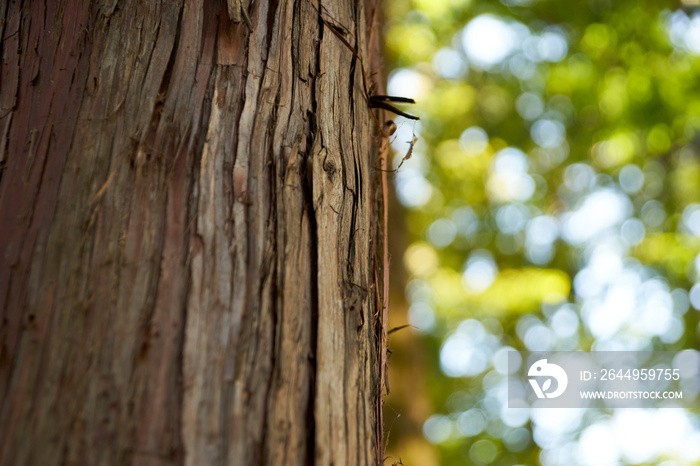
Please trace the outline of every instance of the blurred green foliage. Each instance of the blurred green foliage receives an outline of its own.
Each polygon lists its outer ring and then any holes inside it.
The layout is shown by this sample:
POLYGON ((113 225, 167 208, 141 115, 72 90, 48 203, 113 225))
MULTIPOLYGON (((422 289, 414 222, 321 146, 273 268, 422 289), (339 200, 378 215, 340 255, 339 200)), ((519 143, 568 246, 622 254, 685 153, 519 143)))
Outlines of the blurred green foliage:
MULTIPOLYGON (((405 229, 411 243, 402 258, 410 277, 406 290, 410 322, 420 329, 426 352, 427 391, 435 415, 420 422, 440 464, 571 464, 594 430, 620 414, 587 412, 565 425, 529 414, 512 416, 503 406, 504 370, 499 365, 504 350, 698 350, 700 217, 700 14, 694 1, 608 0, 563 1, 551 0, 390 0, 386 2, 385 50, 392 67, 388 92, 417 99, 418 124, 402 121, 394 144, 397 167, 414 133, 420 138, 413 155, 394 176, 398 196, 405 207, 405 229)), ((615 464, 649 464, 665 460, 699 464, 700 457, 671 444, 654 449, 641 462, 619 449, 615 464)), ((391 452, 396 456, 411 448, 398 433, 391 438, 391 452)), ((689 428, 682 434, 697 439, 698 423, 691 412, 682 412, 689 428)), ((405 465, 418 463, 403 455, 405 465)))

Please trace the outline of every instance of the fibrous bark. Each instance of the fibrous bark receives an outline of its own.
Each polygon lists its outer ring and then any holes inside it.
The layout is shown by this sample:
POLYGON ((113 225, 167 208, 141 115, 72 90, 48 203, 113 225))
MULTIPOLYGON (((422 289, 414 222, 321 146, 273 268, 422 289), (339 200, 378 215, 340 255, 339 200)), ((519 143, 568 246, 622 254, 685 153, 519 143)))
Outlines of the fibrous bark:
POLYGON ((358 60, 318 17, 322 13, 348 29, 347 39, 368 62, 376 63, 375 1, 267 1, 12 0, 0 3, 0 319, 0 465, 107 464, 247 465, 252 464, 374 464, 381 461, 382 277, 378 217, 381 211, 375 170, 374 121, 366 102, 358 60))

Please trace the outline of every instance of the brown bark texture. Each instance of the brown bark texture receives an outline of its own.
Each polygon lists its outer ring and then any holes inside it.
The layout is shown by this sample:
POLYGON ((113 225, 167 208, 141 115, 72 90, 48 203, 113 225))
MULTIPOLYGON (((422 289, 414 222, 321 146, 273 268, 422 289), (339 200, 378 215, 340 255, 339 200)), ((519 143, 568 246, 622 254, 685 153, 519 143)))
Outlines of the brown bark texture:
POLYGON ((381 463, 384 309, 381 179, 374 167, 377 154, 376 125, 366 98, 359 60, 327 25, 332 23, 363 59, 368 71, 377 67, 377 0, 178 0, 0 0, 0 465, 298 465, 360 465, 381 463))

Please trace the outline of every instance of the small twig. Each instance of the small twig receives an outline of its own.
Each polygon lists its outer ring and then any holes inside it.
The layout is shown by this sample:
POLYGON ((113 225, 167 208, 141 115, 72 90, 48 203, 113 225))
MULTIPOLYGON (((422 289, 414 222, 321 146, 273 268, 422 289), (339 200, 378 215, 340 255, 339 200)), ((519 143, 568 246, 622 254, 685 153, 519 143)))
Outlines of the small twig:
POLYGON ((245 7, 241 3, 240 10, 241 12, 244 20, 251 31, 253 30, 253 25, 249 17, 245 7))
POLYGON ((416 328, 418 328, 414 326, 409 324, 407 324, 393 328, 390 330, 388 332, 389 335, 393 333, 408 327, 416 328))
POLYGON ((418 140, 418 137, 413 132, 413 137, 412 141, 406 141, 410 144, 406 154, 404 156, 399 164, 395 169, 391 170, 384 170, 378 167, 377 170, 384 171, 390 173, 394 173, 398 171, 406 160, 409 160, 412 156, 413 151, 414 147, 418 140))
MULTIPOLYGON (((349 31, 344 27, 338 24, 333 24, 326 20, 320 10, 318 9, 312 4, 311 6, 316 10, 321 20, 336 37, 351 51, 355 58, 357 58, 361 66, 363 82, 363 90, 368 101, 371 99, 366 81, 366 73, 362 59, 355 49, 342 34, 349 34, 349 31)), ((332 18, 329 13, 328 16, 332 18)), ((322 8, 326 8, 322 6, 322 8)))
POLYGON ((394 102, 414 104, 416 103, 414 99, 405 97, 382 95, 373 95, 369 97, 370 103, 370 107, 375 108, 381 108, 392 112, 408 119, 419 120, 419 117, 403 112, 387 102, 394 102))
MULTIPOLYGON (((351 52, 360 63, 362 74, 363 89, 370 108, 380 108, 412 120, 419 120, 419 117, 402 111, 387 102, 395 102, 415 104, 415 100, 410 98, 384 95, 372 95, 366 81, 366 72, 362 58, 357 51, 343 35, 350 35, 349 30, 341 25, 336 21, 327 13, 329 17, 333 20, 334 24, 326 20, 320 10, 312 4, 311 6, 316 10, 321 20, 328 28, 351 52)), ((321 8, 326 9, 322 5, 321 8)))
POLYGON ((395 96, 383 95, 372 95, 371 100, 379 101, 394 102, 407 103, 414 104, 417 102, 411 98, 395 96))
POLYGON ((397 115, 403 116, 405 118, 413 120, 419 120, 419 117, 402 111, 392 105, 387 103, 383 101, 374 100, 370 97, 370 108, 381 108, 385 110, 389 111, 397 115))

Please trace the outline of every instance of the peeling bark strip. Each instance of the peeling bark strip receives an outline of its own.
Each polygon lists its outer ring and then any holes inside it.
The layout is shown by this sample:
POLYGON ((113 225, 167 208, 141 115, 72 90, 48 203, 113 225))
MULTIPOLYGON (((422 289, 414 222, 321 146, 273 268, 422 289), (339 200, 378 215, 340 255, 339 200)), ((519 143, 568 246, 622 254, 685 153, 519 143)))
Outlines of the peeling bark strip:
MULTIPOLYGON (((319 21, 320 4, 305 0, 274 2, 263 0, 59 1, 12 0, 0 2, 0 290, 0 465, 105 464, 184 465, 361 465, 381 463, 381 347, 383 298, 380 177, 374 176, 374 124, 363 90, 357 58, 319 21)), ((324 0, 323 9, 352 33, 348 39, 367 63, 378 64, 378 34, 369 26, 377 12, 376 0, 324 0)))

